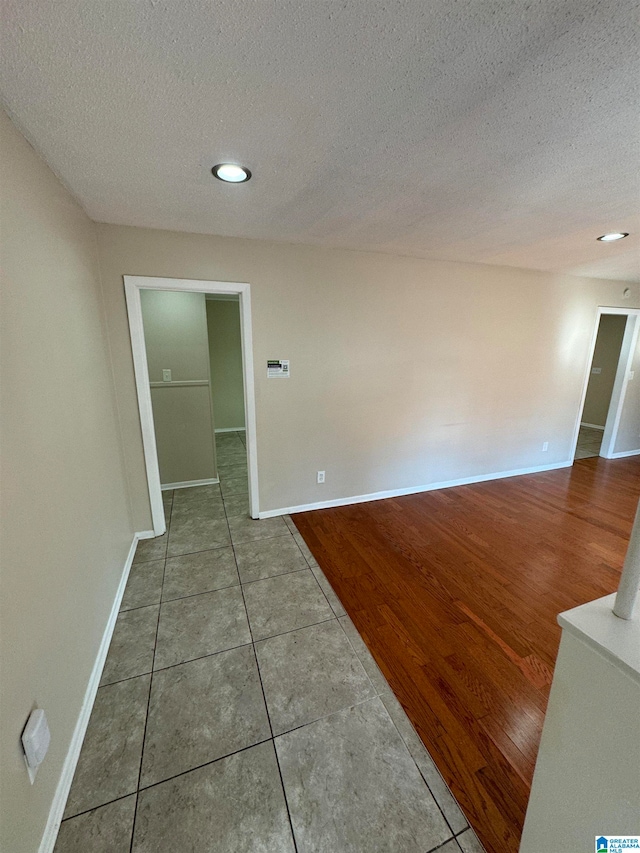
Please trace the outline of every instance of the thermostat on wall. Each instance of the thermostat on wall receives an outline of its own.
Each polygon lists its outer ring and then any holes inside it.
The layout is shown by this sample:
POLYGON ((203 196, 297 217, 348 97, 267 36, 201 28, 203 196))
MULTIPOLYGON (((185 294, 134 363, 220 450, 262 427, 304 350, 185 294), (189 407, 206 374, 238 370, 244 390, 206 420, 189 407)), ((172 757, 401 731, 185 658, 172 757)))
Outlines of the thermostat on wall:
POLYGON ((290 372, 289 360, 267 360, 267 378, 289 378, 290 372))

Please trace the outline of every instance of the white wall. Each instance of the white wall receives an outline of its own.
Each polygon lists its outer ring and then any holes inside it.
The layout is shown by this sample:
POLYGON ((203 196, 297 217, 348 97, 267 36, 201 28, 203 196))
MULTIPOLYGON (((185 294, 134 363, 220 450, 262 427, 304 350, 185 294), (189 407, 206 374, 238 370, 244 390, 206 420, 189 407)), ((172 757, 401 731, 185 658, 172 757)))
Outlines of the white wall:
POLYGON ((0 110, 2 263, 1 322, 1 546, 0 645, 2 651, 0 753, 0 849, 9 853, 34 853, 38 848, 133 536, 98 270, 95 226, 0 110), (29 782, 20 747, 20 734, 31 711, 38 706, 46 710, 51 732, 51 747, 32 787, 29 782))
POLYGON ((636 451, 640 450, 640 334, 637 340, 635 352, 630 368, 635 377, 627 382, 623 410, 619 425, 614 449, 614 453, 636 451))
POLYGON ((209 344, 204 294, 163 291, 141 290, 141 301, 151 393, 161 484, 181 483, 216 478, 216 472, 211 391, 209 371, 209 344), (163 382, 163 369, 171 369, 171 382, 163 382), (206 382, 206 385, 182 385, 175 383, 185 382, 206 382))
POLYGON ((573 278, 500 267, 435 262, 385 255, 106 225, 98 225, 100 255, 136 523, 143 528, 150 521, 122 278, 124 274, 250 282, 252 294, 261 511, 555 463, 569 461, 598 305, 640 307, 640 287, 632 286, 632 299, 621 299, 626 283, 573 278), (290 380, 267 380, 266 361, 271 358, 290 358, 292 375, 290 380), (316 470, 326 470, 326 484, 316 485, 316 470))
MULTIPOLYGON (((640 674, 635 674, 606 658, 590 644, 565 631, 562 637, 554 675, 523 833, 520 853, 538 853, 542 851, 589 851, 594 849, 594 838, 601 835, 639 835, 640 828, 640 674)), ((620 632, 634 626, 618 619, 620 632)))

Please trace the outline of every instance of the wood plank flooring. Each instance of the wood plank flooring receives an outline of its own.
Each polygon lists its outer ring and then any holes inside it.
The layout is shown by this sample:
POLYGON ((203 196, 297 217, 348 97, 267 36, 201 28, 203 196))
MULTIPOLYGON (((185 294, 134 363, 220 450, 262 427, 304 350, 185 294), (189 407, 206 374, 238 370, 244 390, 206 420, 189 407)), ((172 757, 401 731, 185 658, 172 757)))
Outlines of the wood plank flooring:
POLYGON ((640 490, 640 457, 615 460, 595 458, 577 461, 572 468, 296 515, 294 521, 333 586, 489 853, 517 852, 560 636, 557 613, 616 590, 640 490))

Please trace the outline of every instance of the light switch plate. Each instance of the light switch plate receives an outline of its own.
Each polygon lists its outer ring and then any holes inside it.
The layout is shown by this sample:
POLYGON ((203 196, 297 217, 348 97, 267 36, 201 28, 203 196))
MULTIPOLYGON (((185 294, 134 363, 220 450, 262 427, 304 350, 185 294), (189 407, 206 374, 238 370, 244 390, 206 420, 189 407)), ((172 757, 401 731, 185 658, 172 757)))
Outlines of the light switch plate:
POLYGON ((163 381, 167 382, 171 382, 171 369, 163 369, 162 373, 163 375, 163 381))

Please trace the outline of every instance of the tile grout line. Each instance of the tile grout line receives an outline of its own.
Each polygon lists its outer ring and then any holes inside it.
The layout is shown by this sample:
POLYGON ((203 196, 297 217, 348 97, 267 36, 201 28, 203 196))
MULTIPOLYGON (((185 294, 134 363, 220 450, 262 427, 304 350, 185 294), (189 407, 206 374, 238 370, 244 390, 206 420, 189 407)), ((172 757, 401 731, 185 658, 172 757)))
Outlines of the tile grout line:
POLYGON ((139 792, 148 791, 165 783, 179 778, 188 775, 193 772, 223 761, 244 752, 247 752, 255 747, 273 742, 273 738, 269 737, 255 742, 229 753, 226 753, 211 760, 187 769, 142 787, 139 792))
MULTIPOLYGON (((140 792, 175 777, 168 777, 152 785, 141 787, 141 779, 150 709, 150 702, 154 673, 160 671, 182 665, 191 661, 183 661, 173 664, 168 667, 163 667, 157 670, 154 668, 159 631, 160 613, 162 604, 165 603, 162 599, 162 593, 166 579, 166 568, 167 560, 173 558, 168 555, 169 538, 171 531, 171 523, 173 520, 173 511, 175 507, 175 489, 170 500, 166 502, 165 508, 165 514, 169 509, 169 518, 167 524, 167 539, 164 551, 164 555, 150 560, 142 560, 136 565, 144 565, 151 562, 163 562, 163 576, 161 584, 160 601, 153 604, 146 604, 120 611, 119 615, 148 607, 158 607, 158 612, 154 640, 152 667, 151 672, 141 673, 122 679, 117 680, 101 686, 107 687, 130 680, 148 675, 150 676, 148 696, 147 697, 147 706, 143 731, 142 744, 138 774, 138 780, 136 788, 132 791, 121 796, 100 804, 91 808, 70 816, 63 820, 72 820, 77 817, 108 805, 135 795, 136 799, 131 827, 131 834, 129 850, 133 851, 134 836, 137 817, 138 801, 140 792)), ((251 644, 257 669, 260 680, 264 703, 271 734, 270 738, 256 743, 235 751, 225 756, 221 756, 213 762, 206 762, 175 775, 180 776, 237 753, 266 742, 274 743, 273 732, 264 694, 264 689, 258 664, 253 641, 253 637, 244 600, 239 574, 233 541, 231 540, 230 544, 236 566, 236 571, 238 575, 238 584, 234 584, 220 589, 226 589, 240 586, 243 597, 243 601, 247 622, 252 639, 250 643, 244 644, 232 648, 239 648, 251 644)), ((296 845, 295 838, 293 838, 293 830, 290 817, 281 773, 278 765, 279 774, 291 829, 294 846, 296 845)), ((231 532, 229 522, 229 518, 226 513, 226 505, 223 497, 222 502, 228 531, 231 539, 231 532)), ((184 596, 178 599, 169 599, 166 601, 179 600, 186 598, 194 597, 209 592, 215 592, 219 590, 211 590, 204 593, 198 593, 188 596, 184 596)), ((211 657, 232 649, 224 649, 209 655, 205 655, 200 657, 211 657)), ((226 546, 218 546, 217 548, 205 549, 205 551, 218 549, 226 546)), ((176 555, 176 557, 188 556, 188 554, 182 555, 176 555)), ((265 537, 269 540, 277 537, 265 537)), ((205 553, 204 552, 189 552, 192 553, 205 553)), ((191 660, 198 660, 202 658, 195 658, 191 660)), ((256 540, 254 541, 260 542, 265 540, 256 540)), ((254 540, 251 540, 252 545, 254 540)))
POLYGON ((437 853, 438 850, 440 850, 447 845, 452 841, 456 841, 456 845, 459 850, 459 845, 457 845, 456 837, 452 835, 452 837, 443 842, 435 847, 429 849, 424 853, 437 853))
MULTIPOLYGON (((150 675, 200 660, 212 657, 252 645, 265 642, 273 638, 285 636, 289 634, 304 630, 334 621, 339 621, 339 618, 334 615, 327 619, 323 620, 275 634, 262 638, 227 648, 221 649, 215 652, 209 653, 154 669, 106 683, 100 686, 108 686, 141 677, 145 675, 150 675)), ((361 662, 359 657, 355 654, 359 662, 361 662)), ((224 589, 232 588, 231 586, 224 589)), ((151 606, 159 606, 157 605, 148 605, 151 606)), ((203 595, 209 593, 202 593, 203 595)))
MULTIPOLYGON (((256 583, 262 580, 268 580, 272 577, 281 577, 286 574, 292 574, 305 570, 303 569, 294 570, 291 572, 284 572, 278 575, 270 576, 267 578, 260 578, 256 580, 243 582, 240 577, 240 585, 242 590, 243 600, 247 617, 247 620, 249 624, 249 628, 252 639, 252 643, 254 651, 254 655, 256 658, 256 663, 261 684, 263 695, 267 709, 267 713, 271 730, 272 730, 272 738, 275 742, 275 735, 273 734, 273 730, 264 692, 264 687, 262 683, 262 679, 255 649, 256 642, 264 642, 274 637, 281 636, 321 624, 325 624, 335 619, 340 626, 356 658, 360 664, 374 693, 374 697, 369 697, 361 702, 354 705, 362 704, 364 702, 369 701, 373 698, 378 698, 382 699, 382 694, 377 689, 366 669, 358 650, 355 646, 345 630, 344 627, 340 621, 340 617, 336 613, 324 590, 320 584, 315 574, 314 569, 316 566, 322 573, 322 570, 313 556, 313 561, 316 565, 312 565, 302 549, 297 539, 296 534, 304 540, 300 531, 296 528, 294 532, 291 528, 284 518, 285 524, 288 532, 295 543, 306 565, 307 569, 311 572, 327 603, 331 611, 335 615, 330 619, 326 620, 306 626, 302 626, 302 628, 296 628, 289 631, 283 632, 266 637, 256 641, 253 637, 253 632, 248 617, 248 612, 246 606, 246 600, 244 596, 244 586, 252 583, 256 583)), ((425 778, 415 760, 411 754, 401 733, 392 718, 392 723, 408 753, 419 774, 432 797, 448 828, 452 835, 450 839, 448 839, 446 843, 456 836, 454 832, 430 786, 425 778)), ((278 734, 278 737, 287 734, 291 731, 294 731, 307 725, 325 718, 332 715, 330 714, 307 722, 290 730, 287 730, 278 734)), ((275 538, 284 538, 284 534, 283 536, 271 537, 266 537, 265 540, 253 540, 249 543, 236 543, 239 544, 253 544, 275 538)), ((241 576, 237 564, 237 559, 233 539, 231 545, 233 552, 239 577, 241 576)), ((226 514, 226 504, 223 495, 223 506, 225 511, 225 515, 227 519, 227 524, 229 518, 226 514)), ((389 687, 389 689, 394 697, 395 695, 385 678, 385 682, 389 687)), ((374 665, 377 667, 375 660, 371 655, 374 665)), ((469 828, 468 826, 460 832, 465 832, 469 828)), ((229 523, 229 535, 231 536, 231 531, 229 523)), ((291 524, 295 524, 291 518, 291 524)), ((345 609, 345 615, 348 617, 345 609)), ((437 847, 432 849, 437 850, 437 847)), ((404 714, 404 709, 402 709, 402 710, 404 714)), ((284 789, 284 783, 283 785, 283 791, 284 789)), ((454 797, 454 801, 457 802, 454 797)), ((354 625, 355 630, 357 630, 354 625)), ((448 786, 446 786, 448 791, 448 786)), ((427 753, 429 755, 428 750, 427 753)))
MULTIPOLYGON (((373 689, 376 696, 380 696, 381 695, 377 689, 371 678, 365 668, 364 663, 361 657, 350 638, 340 620, 340 619, 345 617, 336 617, 339 625, 347 639, 356 658, 359 662, 365 672, 370 684, 373 689)), ((375 661, 372 656, 371 656, 374 661, 375 665, 375 661)))
MULTIPOLYGON (((74 820, 77 818, 117 802, 119 802, 132 796, 137 798, 138 790, 116 797, 113 799, 95 806, 83 810, 66 818, 62 818, 61 824, 74 820)), ((132 826, 132 835, 133 833, 133 824, 132 826)))
MULTIPOLYGON (((241 580, 240 583, 243 586, 248 586, 252 584, 258 583, 276 578, 281 577, 292 574, 296 574, 302 572, 309 571, 309 567, 303 566, 305 567, 282 572, 265 577, 244 581, 241 580)), ((268 541, 266 540, 256 540, 259 541, 268 541)))
MULTIPOLYGON (((174 559, 180 557, 189 556, 193 554, 200 553, 211 550, 218 550, 224 547, 229 547, 229 543, 223 543, 225 544, 215 546, 211 548, 207 548, 195 551, 191 551, 172 555, 167 554, 166 559, 174 559)), ((279 538, 284 538, 284 534, 276 534, 275 536, 265 537, 257 539, 234 543, 238 545, 248 545, 279 538)), ((155 560, 150 560, 146 561, 140 561, 136 565, 147 562, 152 562, 155 560)), ((232 519, 237 518, 243 518, 246 516, 231 516, 232 519)), ((229 520, 228 519, 213 519, 218 521, 229 520)), ((156 562, 163 558, 156 558, 156 562)))
MULTIPOLYGON (((175 491, 169 506, 169 518, 167 528, 167 541, 163 563, 163 576, 161 585, 160 600, 156 605, 148 604, 122 612, 129 612, 151 606, 158 606, 158 614, 153 651, 152 669, 150 675, 149 691, 147 699, 147 708, 144 726, 137 787, 133 792, 124 795, 72 816, 68 820, 126 798, 135 794, 136 798, 134 808, 129 849, 130 853, 133 851, 139 797, 141 792, 226 759, 257 746, 271 742, 275 756, 291 833, 292 842, 296 853, 298 848, 294 830, 277 749, 275 743, 276 737, 282 737, 307 726, 312 725, 351 708, 363 705, 376 699, 384 702, 384 694, 380 693, 365 667, 360 654, 346 631, 327 594, 318 580, 315 570, 316 566, 323 575, 322 570, 313 557, 314 566, 312 566, 302 549, 294 531, 285 520, 286 530, 293 538, 307 568, 312 574, 326 601, 332 616, 328 619, 306 625, 256 640, 252 629, 246 602, 244 586, 264 580, 304 571, 304 569, 282 572, 280 574, 245 582, 242 581, 237 561, 236 546, 249 545, 258 546, 259 551, 262 544, 277 538, 284 538, 284 534, 251 540, 247 542, 234 543, 231 531, 230 517, 227 513, 226 500, 222 495, 222 505, 230 541, 229 545, 218 546, 184 554, 169 557, 168 553, 169 539, 175 506, 175 491), (256 742, 219 757, 183 771, 174 775, 142 787, 141 782, 146 737, 150 711, 150 700, 155 673, 186 664, 190 662, 213 656, 239 648, 243 648, 251 644, 262 693, 270 733, 270 737, 256 742), (258 660, 256 647, 258 642, 265 642, 270 639, 332 622, 334 620, 338 621, 352 651, 362 668, 373 691, 373 695, 315 719, 307 721, 291 729, 275 734, 268 707, 262 675, 258 660), (186 661, 181 661, 155 670, 155 660, 159 633, 160 611, 163 604, 167 604, 173 601, 179 601, 234 588, 240 586, 244 609, 250 636, 250 642, 241 644, 230 649, 224 649, 186 661), (166 579, 166 568, 168 559, 180 558, 208 551, 217 551, 230 545, 239 582, 215 589, 191 594, 172 599, 163 600, 162 596, 166 579)), ((455 834, 427 781, 424 777, 407 744, 400 730, 387 710, 394 728, 428 790, 442 815, 451 836, 435 847, 431 847, 424 853, 435 853, 445 846, 453 841, 458 851, 459 849, 456 839, 470 829, 470 824, 455 834)), ((147 673, 140 673, 137 675, 111 682, 107 686, 149 674, 147 673)), ((382 676, 390 691, 392 697, 396 696, 387 681, 382 676)), ((368 652, 376 666, 378 666, 370 652, 368 652)), ((343 607, 344 612, 342 615, 350 618, 343 607)), ((141 564, 147 563, 153 561, 141 561, 141 564)), ((229 495, 228 498, 233 498, 237 495, 229 495)), ((304 540, 301 534, 297 531, 298 535, 304 540)), ((428 751, 424 746, 425 752, 429 755, 428 751)), ((401 709, 403 714, 405 709, 401 709)), ((448 791, 448 786, 444 783, 448 791)), ((232 516, 236 518, 240 516, 232 516)))
MULTIPOLYGON (((150 702, 154 676, 154 669, 161 612, 161 602, 158 611, 158 617, 156 627, 152 663, 152 670, 150 675, 148 696, 147 699, 147 707, 143 732, 142 743, 136 790, 136 796, 129 849, 129 853, 133 853, 133 847, 137 818, 142 770, 145 750, 145 745, 150 709, 150 702)), ((163 569, 163 576, 161 586, 161 600, 164 586, 169 540, 175 495, 175 489, 171 501, 171 505, 169 513, 169 520, 167 526, 167 539, 163 569)))
MULTIPOLYGON (((265 709, 271 737, 270 741, 272 745, 273 751, 276 759, 283 797, 295 852, 298 850, 287 797, 274 739, 273 727, 266 698, 262 677, 256 651, 254 639, 244 594, 243 585, 241 581, 240 585, 247 622, 249 629, 256 670, 258 674, 265 709)), ((241 579, 234 544, 232 539, 232 548, 239 578, 241 579)), ((229 534, 231 538, 231 530, 227 516, 227 523, 229 527, 229 534)))
MULTIPOLYGON (((342 712, 365 704, 379 698, 377 694, 313 719, 292 728, 247 745, 238 749, 169 776, 139 788, 131 792, 91 807, 69 817, 64 820, 70 820, 116 802, 138 794, 195 771, 219 762, 263 744, 273 743, 275 748, 275 740, 306 727, 327 719, 342 712)), ((465 827, 458 835, 468 831, 469 827, 465 827)))
MULTIPOLYGON (((414 727, 403 706, 385 677, 365 642, 360 635, 360 633, 348 614, 346 614, 355 630, 364 644, 368 654, 384 680, 393 698, 399 705, 408 722, 441 779, 443 784, 460 811, 468 825, 457 834, 461 834, 469 829, 471 825, 460 805, 438 768, 429 751, 414 727)), ((395 728, 433 799, 437 806, 449 830, 453 833, 452 838, 457 837, 439 801, 410 750, 403 735, 385 706, 388 714, 395 728)), ((362 662, 361 658, 356 648, 342 625, 341 625, 357 657, 362 662)), ((384 694, 379 693, 373 684, 376 695, 380 697, 384 705, 384 694)))
MULTIPOLYGON (((390 719, 409 755, 425 784, 444 820, 447 826, 452 833, 452 838, 456 838, 453 828, 449 822, 436 796, 415 759, 411 753, 403 735, 393 719, 386 706, 384 706, 390 719)), ((346 616, 351 622, 355 631, 357 632, 366 649, 368 654, 380 673, 391 693, 392 698, 398 703, 410 726, 415 733, 436 770, 439 774, 439 771, 431 755, 413 726, 400 701, 395 694, 391 686, 385 677, 355 625, 347 612, 346 616)), ((467 818, 443 777, 440 773, 444 785, 458 807, 464 818, 467 822, 467 826, 459 834, 465 831, 471 826, 467 818)), ((338 620, 356 656, 364 669, 364 665, 359 653, 343 626, 338 618, 338 620)), ((384 704, 384 696, 378 691, 373 683, 370 679, 373 688, 376 694, 384 704)))
MULTIPOLYGON (((149 690, 147 700, 147 710, 145 716, 145 724, 143 732, 142 747, 140 759, 140 765, 138 773, 138 782, 134 791, 128 793, 107 802, 62 819, 61 823, 87 813, 94 810, 126 798, 135 794, 136 800, 132 825, 131 829, 130 852, 132 848, 139 789, 140 776, 148 716, 151 688, 151 684, 153 673, 153 669, 150 671, 103 684, 100 684, 99 688, 111 686, 120 683, 149 675, 149 690)), ((155 604, 148 604, 126 610, 121 609, 118 613, 118 618, 122 614, 149 607, 158 606, 158 611, 154 643, 154 660, 155 658, 155 649, 157 642, 157 637, 160 613, 160 601, 155 604)), ((163 578, 162 585, 164 582, 164 573, 166 565, 166 551, 163 560, 163 578)), ((141 561, 136 565, 141 565, 147 562, 161 562, 158 558, 157 560, 141 561)), ((171 496, 170 515, 173 504, 173 495, 171 496)), ((168 544, 168 534, 167 536, 167 546, 168 544)))
POLYGON ((263 643, 269 640, 280 637, 286 636, 290 634, 316 627, 319 625, 324 625, 333 621, 337 621, 337 617, 333 614, 330 618, 315 622, 275 634, 270 635, 265 637, 252 640, 254 646, 259 643, 263 643))
POLYGON ((187 775, 192 772, 217 763, 243 752, 245 752, 257 746, 273 742, 273 738, 268 737, 229 753, 227 753, 216 758, 162 779, 158 781, 142 787, 136 791, 131 792, 107 801, 97 806, 93 806, 69 817, 63 820, 68 821, 109 805, 148 790, 183 776, 187 775))
MULTIPOLYGON (((449 822, 439 802, 431 788, 428 782, 414 758, 409 749, 402 735, 395 722, 391 716, 387 710, 387 712, 389 717, 400 738, 406 749, 420 776, 423 780, 426 786, 443 818, 447 827, 452 834, 451 838, 443 843, 448 843, 451 839, 456 837, 453 828, 449 822)), ((365 668, 364 663, 359 653, 351 639, 344 628, 344 627, 340 621, 341 616, 339 618, 336 613, 336 618, 346 637, 356 657, 360 663, 363 668, 368 679, 374 691, 375 695, 383 701, 383 695, 378 691, 376 687, 365 668)), ((360 637, 366 648, 369 655, 374 664, 377 668, 388 687, 394 699, 399 702, 393 690, 389 684, 382 671, 378 665, 363 639, 360 637)), ((457 800, 451 792, 449 787, 443 778, 443 783, 446 787, 458 807, 463 815, 464 819, 466 820, 468 825, 459 834, 466 831, 470 828, 470 824, 460 806, 457 800)), ((358 634, 360 636, 360 634, 357 628, 351 619, 351 618, 344 607, 345 611, 344 617, 345 616, 350 619, 351 623, 358 634)), ((433 762, 431 755, 427 749, 424 745, 421 738, 416 732, 416 734, 424 748, 431 761, 433 762)), ((399 703, 402 711, 407 717, 409 724, 414 728, 409 718, 401 704, 399 703)), ((309 563, 309 568, 313 574, 313 569, 309 563)), ((293 537, 295 542, 295 534, 291 531, 293 537)), ((302 552, 302 550, 297 542, 296 543, 302 552)), ((318 564, 318 568, 322 571, 321 567, 318 564)), ((303 535, 298 531, 299 536, 303 535)), ((330 607, 332 603, 328 602, 330 607)), ((434 761, 434 766, 437 768, 434 761)), ((435 851, 439 848, 434 848, 435 851)), ((303 557, 305 556, 303 552, 303 557)), ((325 596, 326 599, 326 593, 325 596)), ((431 851, 428 852, 431 853, 431 851)))
POLYGON ((227 753, 216 758, 157 781, 131 792, 107 801, 96 806, 91 807, 66 818, 62 822, 70 821, 76 818, 84 815, 125 799, 132 796, 137 796, 140 792, 149 790, 165 783, 181 777, 187 775, 192 772, 219 762, 260 745, 273 742, 274 737, 268 737, 229 753, 227 753))
MULTIPOLYGON (((253 644, 264 642, 270 639, 303 630, 333 621, 339 621, 342 617, 338 617, 332 609, 332 614, 329 618, 273 634, 234 646, 228 648, 220 649, 218 651, 201 655, 161 667, 155 668, 151 670, 111 681, 100 686, 106 686, 157 672, 161 672, 171 668, 195 661, 214 656, 253 644)), ((295 574, 311 570, 308 568, 302 569, 284 573, 255 581, 250 581, 245 584, 240 583, 231 585, 217 589, 204 591, 200 593, 196 593, 176 599, 170 599, 153 604, 146 604, 136 608, 132 608, 127 611, 121 611, 121 613, 129 613, 137 610, 155 607, 159 608, 162 604, 185 600, 191 598, 196 598, 202 595, 208 595, 226 590, 249 585, 277 577, 282 577, 286 574, 295 574)), ((357 658, 360 663, 362 662, 356 650, 351 643, 357 658)), ((252 634, 251 628, 249 622, 250 633, 252 634)))
MULTIPOLYGON (((442 844, 448 843, 452 839, 456 838, 456 835, 447 817, 436 796, 413 756, 400 730, 396 724, 388 710, 385 706, 388 715, 417 770, 424 783, 432 797, 445 822, 445 823, 452 835, 452 837, 442 844)), ((423 746, 437 773, 440 773, 431 755, 415 730, 403 707, 395 695, 392 690, 392 694, 401 707, 402 713, 404 713, 413 730, 423 746)), ((459 809, 464 818, 467 822, 467 826, 457 834, 461 834, 469 829, 470 825, 456 798, 453 795, 449 787, 444 779, 440 774, 443 782, 459 809)), ((384 702, 381 696, 382 701, 384 706, 384 702)), ((438 848, 434 848, 436 851, 438 848)))
POLYGON ((337 619, 342 618, 335 610, 327 594, 318 580, 314 569, 317 568, 322 574, 341 607, 345 612, 342 616, 346 615, 346 610, 329 581, 324 572, 311 552, 306 542, 305 545, 311 554, 315 565, 311 564, 305 554, 296 537, 299 536, 304 542, 304 538, 295 525, 295 523, 288 513, 283 518, 290 533, 309 569, 313 575, 325 598, 331 610, 337 619), (295 527, 295 532, 291 528, 285 519, 288 518, 295 527))
POLYGON ((330 718, 341 713, 366 704, 375 700, 381 698, 374 690, 374 694, 365 698, 319 716, 274 735, 273 740, 279 739, 304 728, 330 718))
MULTIPOLYGON (((183 601, 187 599, 197 597, 197 596, 210 594, 233 588, 240 585, 240 581, 239 583, 234 583, 212 589, 203 590, 195 593, 190 593, 186 595, 178 596, 173 598, 161 599, 160 604, 166 604, 178 601, 183 601)), ((209 549, 212 550, 220 550, 218 549, 209 549)), ((207 553, 205 552, 196 552, 199 553, 207 553)), ((190 556, 189 554, 184 556, 190 556)))

